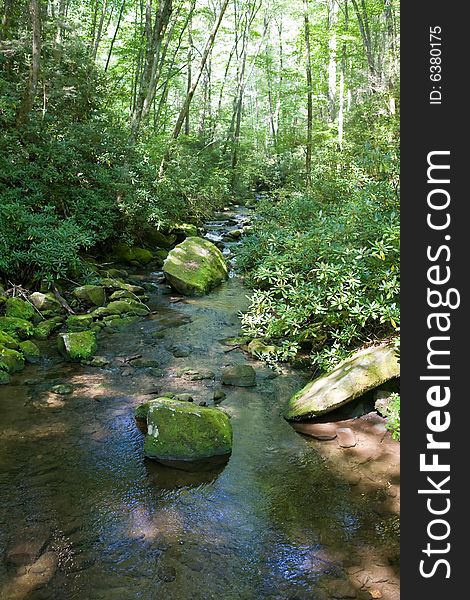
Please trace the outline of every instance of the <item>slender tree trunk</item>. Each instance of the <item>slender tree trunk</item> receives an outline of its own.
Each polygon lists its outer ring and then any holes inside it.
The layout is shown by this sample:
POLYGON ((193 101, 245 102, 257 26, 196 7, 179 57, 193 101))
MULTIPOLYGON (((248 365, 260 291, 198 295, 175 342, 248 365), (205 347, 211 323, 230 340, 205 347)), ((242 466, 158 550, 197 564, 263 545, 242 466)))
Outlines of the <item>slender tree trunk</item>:
POLYGON ((307 89, 307 132, 306 155, 306 182, 308 187, 311 187, 312 144, 313 142, 313 90, 310 42, 310 28, 308 10, 308 0, 304 0, 305 8, 304 16, 305 34, 306 56, 306 67, 307 89))
POLYGON ((36 97, 40 70, 41 56, 41 11, 40 0, 30 0, 29 7, 31 19, 32 31, 32 52, 30 72, 26 88, 17 116, 17 126, 20 127, 25 123, 33 107, 34 101, 36 97))
POLYGON ((159 6, 153 27, 152 28, 151 1, 148 0, 147 5, 146 28, 147 48, 145 64, 140 83, 140 89, 135 108, 132 114, 130 143, 134 144, 137 139, 141 124, 147 118, 153 103, 161 69, 160 56, 163 40, 172 12, 172 0, 163 0, 162 4, 159 6))
POLYGON ((105 67, 105 73, 108 70, 110 62, 112 55, 113 49, 117 36, 120 26, 126 2, 126 0, 123 0, 122 4, 121 5, 117 23, 112 40, 110 46, 105 67))
MULTIPOLYGON (((344 111, 345 89, 346 63, 347 53, 346 42, 343 42, 342 48, 341 67, 340 77, 339 96, 338 130, 338 143, 340 148, 342 150, 344 134, 344 111)), ((345 31, 348 32, 349 26, 349 21, 348 0, 345 0, 344 9, 344 13, 345 31)))
POLYGON ((93 60, 96 61, 96 59, 103 31, 103 26, 106 14, 107 8, 107 0, 104 0, 103 4, 99 23, 94 42, 93 50, 92 55, 93 60))
POLYGON ((337 0, 329 0, 328 20, 329 38, 329 53, 328 76, 328 105, 329 119, 331 123, 335 122, 337 109, 336 104, 337 82, 337 37, 336 33, 337 13, 338 9, 337 0))
MULTIPOLYGON (((191 13, 188 25, 188 54, 187 59, 188 63, 187 68, 187 82, 186 93, 188 94, 191 88, 192 82, 192 60, 194 48, 193 48, 192 25, 192 15, 191 13)), ((189 109, 185 119, 185 135, 189 137, 190 131, 190 113, 189 109)))
POLYGON ((376 73, 376 68, 372 46, 372 42, 366 6, 364 0, 361 0, 362 12, 359 7, 357 0, 351 0, 357 17, 360 31, 365 51, 371 77, 375 77, 376 73))
POLYGON ((206 63, 213 46, 217 33, 228 4, 229 0, 223 0, 219 15, 212 31, 207 41, 202 55, 200 67, 197 75, 192 84, 191 88, 187 94, 184 102, 179 114, 172 133, 170 143, 160 165, 159 174, 161 178, 164 172, 169 159, 170 159, 174 142, 178 139, 185 119, 189 110, 191 102, 198 85, 200 79, 205 68, 206 63))
POLYGON ((11 18, 12 10, 13 10, 14 0, 4 0, 3 7, 3 12, 1 24, 0 35, 0 41, 5 40, 9 38, 11 18))

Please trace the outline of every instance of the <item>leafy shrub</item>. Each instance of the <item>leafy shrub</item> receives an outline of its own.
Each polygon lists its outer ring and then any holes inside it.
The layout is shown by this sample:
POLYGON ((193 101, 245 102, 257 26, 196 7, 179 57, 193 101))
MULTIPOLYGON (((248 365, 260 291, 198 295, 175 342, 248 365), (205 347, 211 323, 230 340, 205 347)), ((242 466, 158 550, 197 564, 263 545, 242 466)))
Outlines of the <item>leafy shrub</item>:
POLYGON ((242 320, 246 335, 265 338, 280 346, 279 340, 288 340, 290 357, 301 349, 310 349, 313 365, 325 370, 346 356, 350 350, 372 339, 392 335, 399 325, 399 223, 398 200, 390 178, 369 177, 356 163, 347 168, 350 175, 356 168, 356 177, 340 178, 336 187, 332 176, 327 185, 315 186, 311 195, 298 192, 281 195, 279 202, 265 201, 260 206, 259 217, 250 236, 246 238, 238 260, 238 265, 254 288, 249 309, 242 320))
POLYGON ((399 441, 400 439, 400 394, 394 393, 390 402, 386 410, 386 416, 387 422, 386 427, 391 433, 393 439, 399 441))

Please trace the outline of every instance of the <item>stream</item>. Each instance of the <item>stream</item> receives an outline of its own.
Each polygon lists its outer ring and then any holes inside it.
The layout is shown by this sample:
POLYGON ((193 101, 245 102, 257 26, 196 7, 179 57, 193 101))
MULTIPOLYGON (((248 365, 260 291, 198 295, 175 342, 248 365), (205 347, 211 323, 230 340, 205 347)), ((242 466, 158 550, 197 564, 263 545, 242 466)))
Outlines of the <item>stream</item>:
MULTIPOLYGON (((284 402, 308 380, 308 374, 286 368, 278 376, 266 365, 223 343, 225 339, 240 334, 239 312, 247 308, 247 289, 233 272, 229 280, 206 297, 183 298, 173 293, 165 284, 160 273, 133 270, 128 278, 146 287, 152 315, 120 331, 100 334, 98 354, 110 362, 102 368, 63 363, 52 340, 41 345, 46 357, 13 377, 10 385, 0 386, 0 598, 10 600, 105 600, 312 599, 400 597, 371 594, 370 587, 353 585, 352 575, 372 566, 387 578, 398 578, 398 515, 382 509, 378 489, 368 492, 352 483, 304 437, 295 432, 281 415, 284 402), (192 393, 195 402, 204 401, 211 406, 214 389, 219 389, 222 367, 249 361, 257 371, 257 386, 252 388, 223 387, 227 395, 221 406, 231 417, 234 435, 233 453, 226 465, 215 471, 185 472, 161 466, 143 457, 143 436, 132 417, 136 405, 165 391, 192 393), (61 396, 50 391, 58 383, 72 385, 73 393, 61 396), (174 357, 174 347, 188 349, 188 356, 174 357), (126 361, 127 357, 142 355, 141 363, 126 361)), ((218 215, 206 227, 209 240, 222 241, 227 230, 240 228, 249 218, 250 210, 241 208, 218 215)), ((226 242, 223 251, 229 257, 234 242, 226 242)))

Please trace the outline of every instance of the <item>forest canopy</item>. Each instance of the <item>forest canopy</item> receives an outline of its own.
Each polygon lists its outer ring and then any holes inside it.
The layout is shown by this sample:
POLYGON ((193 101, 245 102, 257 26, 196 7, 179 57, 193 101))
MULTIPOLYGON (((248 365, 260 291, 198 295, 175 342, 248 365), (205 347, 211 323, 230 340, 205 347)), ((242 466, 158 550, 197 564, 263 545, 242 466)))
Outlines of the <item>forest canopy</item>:
POLYGON ((0 2, 0 277, 34 287, 86 273, 86 257, 117 241, 135 242, 149 224, 164 231, 180 221, 201 224, 213 211, 227 204, 265 195, 258 205, 256 223, 243 244, 238 265, 254 289, 250 311, 242 318, 247 333, 276 341, 276 360, 292 358, 306 347, 320 368, 343 357, 348 350, 376 337, 393 336, 398 328, 399 254, 398 180, 399 118, 399 37, 398 2, 392 0, 14 0, 0 2))

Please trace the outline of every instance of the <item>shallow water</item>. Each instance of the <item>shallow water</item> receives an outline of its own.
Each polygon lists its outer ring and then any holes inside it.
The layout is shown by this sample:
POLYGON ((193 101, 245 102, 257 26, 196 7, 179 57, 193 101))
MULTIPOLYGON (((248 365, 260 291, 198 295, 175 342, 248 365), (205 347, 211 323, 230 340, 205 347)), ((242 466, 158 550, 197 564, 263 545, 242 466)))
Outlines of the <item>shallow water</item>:
MULTIPOLYGON (((135 405, 160 391, 191 392, 196 400, 211 403, 223 366, 249 360, 240 350, 231 350, 221 340, 239 334, 238 312, 247 306, 246 290, 238 278, 234 277, 209 296, 176 302, 164 284, 157 284, 151 292, 150 306, 156 313, 120 332, 101 335, 99 354, 111 360, 105 369, 63 364, 50 344, 43 345, 48 358, 13 378, 11 386, 0 386, 0 549, 0 598, 50 599, 193 599, 318 599, 344 597, 345 589, 359 598, 371 596, 351 587, 348 574, 354 565, 378 565, 392 576, 397 572, 398 538, 397 515, 378 509, 377 495, 360 493, 302 437, 281 418, 282 403, 306 381, 306 374, 287 370, 279 377, 258 361, 251 361, 257 370, 256 388, 224 388, 228 396, 221 406, 231 415, 234 433, 234 451, 227 465, 211 472, 187 473, 160 466, 143 458, 143 437, 132 418, 135 405), (134 368, 124 358, 137 354, 158 360, 158 368, 134 368), (74 392, 66 397, 52 394, 49 389, 57 382, 73 384, 74 392), (186 358, 175 358, 170 349, 175 344, 189 345, 192 353, 186 358), (194 380, 194 370, 209 378, 194 380)), ((139 273, 134 278, 151 282, 150 274, 139 273)))

